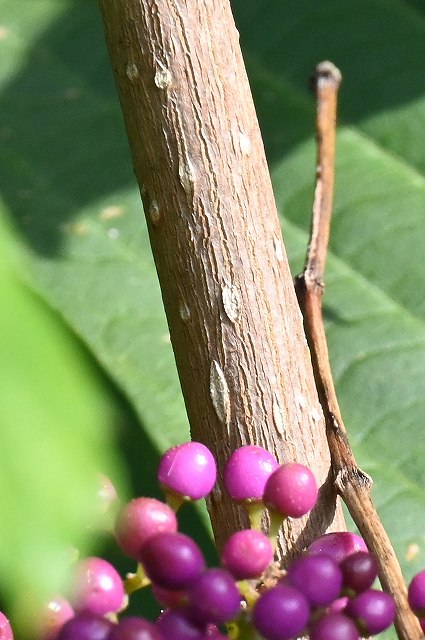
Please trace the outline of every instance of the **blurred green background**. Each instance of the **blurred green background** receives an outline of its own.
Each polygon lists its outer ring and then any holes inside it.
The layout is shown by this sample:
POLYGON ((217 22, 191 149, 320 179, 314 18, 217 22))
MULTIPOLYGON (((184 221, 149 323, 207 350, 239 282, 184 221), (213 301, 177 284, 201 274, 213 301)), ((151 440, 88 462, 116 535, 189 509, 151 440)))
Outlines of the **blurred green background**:
MULTIPOLYGON (((61 550, 65 543, 93 553, 93 538, 81 524, 91 505, 94 469, 106 471, 119 486, 121 495, 159 494, 154 482, 155 464, 162 449, 189 436, 141 206, 103 36, 98 6, 94 0, 0 0, 0 365, 1 369, 0 402, 0 595, 7 606, 19 604, 23 593, 47 593, 58 585, 63 561, 61 550)), ((326 281, 325 311, 333 368, 342 409, 359 462, 375 478, 375 500, 408 576, 425 564, 424 416, 425 412, 425 176, 425 4, 419 0, 234 0, 232 4, 270 165, 286 244, 294 274, 300 270, 306 247, 314 179, 314 103, 306 82, 317 62, 330 58, 342 71, 337 158, 335 211, 326 281)), ((203 515, 190 510, 182 523, 209 545, 203 515)))

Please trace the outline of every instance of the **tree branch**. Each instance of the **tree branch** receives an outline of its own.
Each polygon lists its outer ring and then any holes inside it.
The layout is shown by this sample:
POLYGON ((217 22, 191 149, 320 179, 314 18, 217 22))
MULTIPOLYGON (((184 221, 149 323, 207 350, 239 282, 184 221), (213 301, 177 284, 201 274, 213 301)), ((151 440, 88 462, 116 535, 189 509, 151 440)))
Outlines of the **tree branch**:
MULTIPOLYGON (((344 529, 344 523, 330 474, 330 460, 322 411, 318 400, 310 358, 286 256, 259 129, 228 0, 99 0, 108 46, 146 216, 172 342, 193 438, 207 444, 217 457, 220 471, 231 451, 245 443, 258 443, 277 455, 281 461, 297 460, 312 467, 321 486, 320 502, 307 519, 288 523, 280 542, 282 552, 306 544, 329 528, 344 529)), ((227 500, 220 483, 210 502, 209 509, 218 546, 235 530, 247 525, 246 514, 227 500)))
POLYGON ((313 208, 311 235, 304 272, 296 280, 296 290, 304 318, 304 325, 311 352, 317 387, 325 416, 327 434, 336 486, 369 548, 377 557, 380 567, 379 577, 383 588, 393 595, 397 609, 396 629, 400 640, 418 640, 423 637, 418 620, 408 606, 406 588, 399 564, 389 539, 376 511, 371 496, 372 479, 358 467, 350 446, 338 403, 332 376, 322 315, 323 276, 328 245, 333 196, 335 141, 335 128, 337 93, 341 78, 340 73, 330 62, 323 62, 316 68, 315 85, 317 97, 317 137, 318 141, 317 180, 313 208))

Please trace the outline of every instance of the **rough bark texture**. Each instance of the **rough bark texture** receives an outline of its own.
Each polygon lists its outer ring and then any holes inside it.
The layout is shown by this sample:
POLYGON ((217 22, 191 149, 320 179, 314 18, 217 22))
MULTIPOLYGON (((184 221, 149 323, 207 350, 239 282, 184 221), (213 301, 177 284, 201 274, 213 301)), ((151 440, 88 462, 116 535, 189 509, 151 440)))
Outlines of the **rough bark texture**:
MULTIPOLYGON (((297 460, 312 467, 322 488, 320 501, 308 519, 287 523, 281 548, 297 549, 328 528, 344 528, 340 507, 335 510, 335 493, 332 483, 323 415, 315 387, 308 348, 288 266, 261 137, 228 0, 100 0, 109 49, 146 216, 176 360, 193 438, 202 441, 214 451, 221 467, 231 451, 242 444, 255 443, 266 447, 283 461, 297 460)), ((247 524, 245 512, 231 505, 219 487, 208 504, 218 545, 234 530, 247 524)))

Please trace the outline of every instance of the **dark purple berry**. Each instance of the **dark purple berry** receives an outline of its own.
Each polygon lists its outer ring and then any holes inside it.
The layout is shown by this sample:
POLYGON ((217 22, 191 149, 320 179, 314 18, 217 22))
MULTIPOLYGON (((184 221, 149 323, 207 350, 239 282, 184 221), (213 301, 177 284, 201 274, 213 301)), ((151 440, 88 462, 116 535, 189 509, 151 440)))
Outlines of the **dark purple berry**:
POLYGON ((205 569, 205 562, 202 554, 196 543, 189 537, 181 533, 161 533, 149 539, 142 547, 137 558, 142 564, 148 577, 155 583, 163 588, 176 590, 185 589, 199 577, 205 569))
POLYGON ((278 468, 278 463, 273 455, 261 447, 253 445, 245 445, 236 450, 228 460, 224 470, 224 483, 227 491, 232 498, 237 501, 261 501, 263 496, 264 488, 267 480, 273 471, 278 468))
POLYGON ((295 518, 301 517, 313 508, 317 500, 318 490, 316 481, 314 475, 308 468, 301 464, 293 462, 282 465, 271 474, 265 486, 263 498, 263 501, 266 506, 271 508, 284 516, 289 516, 295 518))
POLYGON ((338 564, 330 557, 324 555, 304 556, 292 561, 284 581, 300 590, 305 596, 312 607, 326 607, 340 595, 343 579, 341 570, 338 564))
POLYGON ((293 587, 282 584, 272 588, 262 594, 254 606, 253 615, 253 624, 266 640, 290 640, 302 634, 303 631, 307 625, 310 615, 310 608, 307 600, 303 594, 293 587))
POLYGON ((368 590, 358 595, 354 598, 350 599, 344 611, 344 613, 354 620, 361 634, 365 636, 375 635, 381 632, 390 626, 393 622, 395 618, 396 610, 393 598, 387 593, 376 590, 368 590))
POLYGON ((314 623, 311 627, 309 636, 310 640, 359 640, 360 636, 356 626, 350 618, 341 613, 326 613, 314 623))
POLYGON ((200 624, 214 623, 215 624, 222 624, 234 618, 240 610, 241 596, 234 579, 232 575, 224 569, 216 568, 205 571, 192 585, 188 592, 189 605, 188 609, 190 617, 200 624))
POLYGON ((125 595, 123 581, 115 569, 109 562, 97 557, 91 557, 81 561, 76 565, 73 578, 72 591, 72 601, 74 608, 77 612, 86 611, 94 614, 101 615, 113 612, 117 612, 121 609, 125 602, 125 595))
POLYGON ((13 635, 11 627, 9 621, 5 615, 1 612, 0 613, 0 640, 13 640, 13 635))
MULTIPOLYGON (((35 634, 44 640, 55 640, 62 626, 75 615, 72 607, 68 601, 61 596, 57 596, 50 599, 48 603, 42 608, 37 624, 39 632, 35 634)), ((1 633, 1 622, 0 625, 0 640, 6 640, 1 633)))
POLYGON ((359 551, 345 558, 340 564, 343 575, 343 585, 350 595, 354 595, 365 591, 371 587, 377 576, 378 572, 378 565, 374 556, 370 552, 359 551))
POLYGON ((166 607, 175 608, 181 607, 187 605, 187 592, 183 590, 172 590, 163 588, 156 584, 152 583, 152 592, 155 598, 158 602, 166 607))
POLYGON ((141 617, 128 617, 120 620, 118 624, 114 626, 107 640, 166 640, 157 626, 141 617))
POLYGON ((367 547, 362 538, 356 534, 349 532, 336 532, 325 534, 312 542, 307 549, 308 555, 325 554, 331 557, 338 563, 348 556, 358 551, 368 551, 367 547))
POLYGON ((112 622, 105 617, 85 612, 76 615, 65 623, 57 636, 57 640, 107 640, 114 626, 112 622))
POLYGON ((165 640, 205 640, 206 629, 205 625, 199 626, 194 621, 189 619, 185 613, 181 610, 168 609, 161 614, 156 623, 157 626, 163 635, 165 640))
POLYGON ((409 604, 411 608, 417 616, 421 617, 425 617, 425 571, 422 571, 415 575, 410 583, 408 590, 408 598, 409 604))
POLYGON ((254 578, 259 577, 268 566, 273 559, 273 548, 271 543, 267 536, 260 532, 254 529, 246 529, 235 533, 229 537, 224 546, 221 555, 221 563, 238 580, 254 578))
POLYGON ((178 527, 177 519, 174 511, 166 504, 153 498, 140 497, 132 500, 121 509, 117 517, 115 525, 115 535, 118 543, 125 554, 134 559, 138 559, 139 552, 143 544, 151 537, 163 532, 176 532, 178 527))
POLYGON ((188 442, 169 449, 161 458, 158 470, 158 479, 161 486, 166 493, 171 492, 186 499, 195 500, 202 498, 208 495, 214 486, 217 473, 216 464, 213 455, 207 447, 198 442, 188 442))

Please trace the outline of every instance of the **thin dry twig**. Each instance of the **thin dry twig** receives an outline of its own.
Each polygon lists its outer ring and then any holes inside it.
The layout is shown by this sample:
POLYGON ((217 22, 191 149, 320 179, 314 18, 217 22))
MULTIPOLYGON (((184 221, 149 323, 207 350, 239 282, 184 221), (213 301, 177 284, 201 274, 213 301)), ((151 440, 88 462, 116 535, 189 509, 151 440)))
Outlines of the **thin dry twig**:
POLYGON ((315 378, 320 400, 324 413, 335 484, 368 547, 377 557, 380 567, 379 577, 383 588, 393 596, 397 609, 395 625, 399 640, 420 640, 423 636, 418 620, 408 605, 406 587, 399 564, 387 534, 379 518, 371 497, 372 479, 358 467, 350 446, 338 403, 331 371, 322 314, 323 276, 327 252, 333 199, 336 107, 338 89, 341 79, 340 71, 331 62, 322 62, 317 66, 314 80, 317 102, 317 171, 310 240, 304 272, 296 278, 295 286, 305 325, 305 330, 311 353, 315 378))

